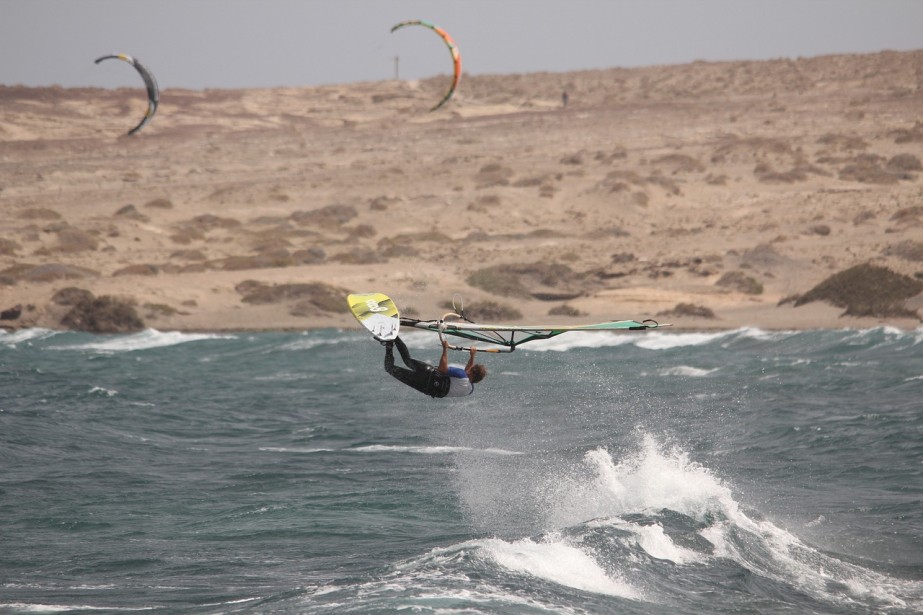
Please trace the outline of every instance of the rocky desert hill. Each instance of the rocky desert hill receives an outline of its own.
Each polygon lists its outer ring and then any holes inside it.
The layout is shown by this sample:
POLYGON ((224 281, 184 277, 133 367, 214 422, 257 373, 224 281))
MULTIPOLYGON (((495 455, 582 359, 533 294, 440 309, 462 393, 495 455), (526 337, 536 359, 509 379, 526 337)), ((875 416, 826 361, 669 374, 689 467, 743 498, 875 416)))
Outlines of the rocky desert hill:
POLYGON ((457 295, 480 320, 570 321, 652 317, 689 328, 919 326, 923 265, 923 51, 751 62, 732 62, 576 72, 464 77, 455 98, 436 113, 426 112, 445 86, 445 76, 417 82, 371 82, 334 86, 253 90, 163 90, 157 116, 135 137, 124 136, 146 110, 143 88, 117 90, 0 86, 0 303, 5 325, 127 330, 145 326, 171 330, 288 329, 353 325, 342 298, 347 291, 387 291, 409 314, 438 317, 457 295), (843 292, 891 297, 884 309, 856 310, 811 291, 846 270, 862 279, 843 292), (118 326, 88 326, 94 302, 115 313, 118 326))

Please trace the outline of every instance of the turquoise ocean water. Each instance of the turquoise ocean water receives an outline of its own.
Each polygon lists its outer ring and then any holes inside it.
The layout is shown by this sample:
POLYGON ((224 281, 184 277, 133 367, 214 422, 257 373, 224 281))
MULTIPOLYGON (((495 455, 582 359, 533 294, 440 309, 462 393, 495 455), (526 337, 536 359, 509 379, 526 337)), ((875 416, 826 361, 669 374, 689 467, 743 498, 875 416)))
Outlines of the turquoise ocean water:
MULTIPOLYGON (((117 337, 36 330, 0 334, 0 613, 160 612, 165 613, 917 613, 923 611, 923 331, 880 329, 773 332, 747 329, 717 333, 570 334, 485 359, 491 374, 471 398, 435 401, 403 387, 382 371, 383 349, 360 331, 202 335, 152 331, 117 337)), ((436 337, 419 334, 406 337, 416 357, 438 359, 436 337)))

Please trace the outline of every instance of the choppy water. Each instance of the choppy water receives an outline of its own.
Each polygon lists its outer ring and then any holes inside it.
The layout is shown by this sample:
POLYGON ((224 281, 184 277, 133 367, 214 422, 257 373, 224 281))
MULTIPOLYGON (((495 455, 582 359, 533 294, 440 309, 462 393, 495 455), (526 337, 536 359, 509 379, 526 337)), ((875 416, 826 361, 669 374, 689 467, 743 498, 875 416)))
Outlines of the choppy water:
MULTIPOLYGON (((472 398, 432 401, 390 379, 381 368, 383 349, 359 331, 320 331, 295 334, 196 335, 150 331, 134 335, 103 337, 35 330, 0 335, 0 612, 150 611, 176 613, 913 613, 923 608, 923 331, 881 329, 772 333, 749 329, 720 333, 571 334, 486 360, 491 373, 472 398)), ((408 336, 415 355, 437 359, 435 338, 408 336)))

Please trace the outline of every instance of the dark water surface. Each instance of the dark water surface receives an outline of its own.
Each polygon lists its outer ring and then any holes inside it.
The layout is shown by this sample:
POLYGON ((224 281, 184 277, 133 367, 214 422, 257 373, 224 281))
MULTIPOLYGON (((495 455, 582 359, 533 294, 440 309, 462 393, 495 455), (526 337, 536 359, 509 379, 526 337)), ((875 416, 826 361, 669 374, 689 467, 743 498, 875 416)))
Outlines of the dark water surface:
MULTIPOLYGON (((881 329, 772 333, 750 329, 719 333, 571 334, 486 361, 491 374, 470 399, 432 400, 401 386, 382 371, 383 349, 359 332, 327 330, 298 334, 198 335, 149 331, 134 335, 100 336, 32 330, 0 335, 0 613, 155 611, 169 613, 915 613, 923 611, 923 331, 881 329)), ((417 357, 438 359, 436 338, 419 335, 406 338, 417 357)))

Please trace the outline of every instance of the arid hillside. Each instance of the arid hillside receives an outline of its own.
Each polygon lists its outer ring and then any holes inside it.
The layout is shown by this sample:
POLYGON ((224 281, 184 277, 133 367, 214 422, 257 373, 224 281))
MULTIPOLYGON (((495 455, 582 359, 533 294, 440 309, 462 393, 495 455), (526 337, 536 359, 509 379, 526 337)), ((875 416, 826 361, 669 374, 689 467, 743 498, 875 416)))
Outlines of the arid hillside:
POLYGON ((345 309, 345 292, 378 290, 390 294, 407 313, 437 318, 457 296, 479 320, 562 322, 654 318, 679 328, 919 326, 923 299, 923 51, 753 62, 706 63, 633 69, 464 77, 455 98, 434 114, 427 111, 445 88, 445 79, 264 90, 163 90, 157 117, 134 137, 125 136, 147 109, 143 88, 114 90, 0 87, 0 326, 98 329, 235 330, 356 326, 345 309), (851 283, 841 288, 828 280, 847 271, 851 283), (816 289, 845 293, 846 303, 816 289))

